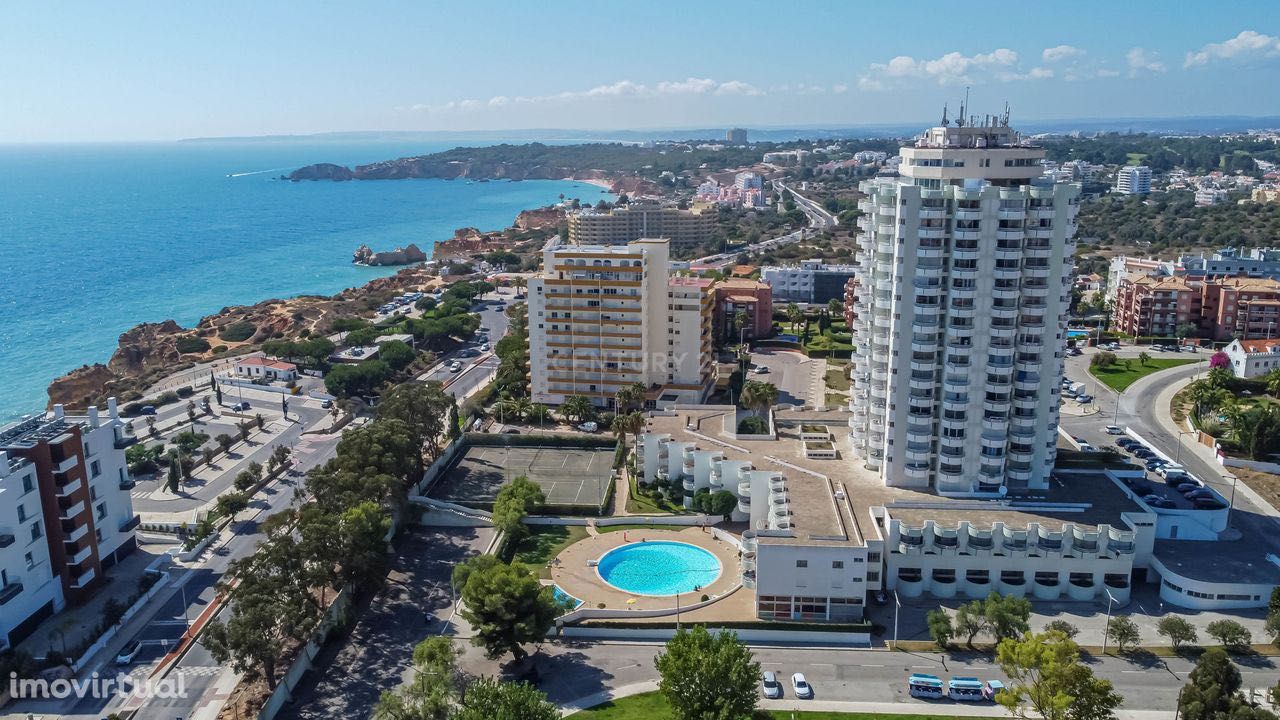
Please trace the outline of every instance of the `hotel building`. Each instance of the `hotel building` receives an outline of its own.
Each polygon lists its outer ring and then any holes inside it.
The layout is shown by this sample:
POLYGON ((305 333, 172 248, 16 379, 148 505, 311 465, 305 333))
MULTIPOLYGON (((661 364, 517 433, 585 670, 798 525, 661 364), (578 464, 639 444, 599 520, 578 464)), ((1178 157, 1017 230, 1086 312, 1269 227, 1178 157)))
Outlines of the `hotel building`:
POLYGON ((877 472, 886 485, 934 489, 942 495, 996 497, 1012 489, 1045 488, 1056 457, 1058 410, 1079 186, 1042 177, 1040 166, 1045 150, 1022 143, 1017 133, 1003 122, 984 126, 943 126, 930 129, 913 146, 901 148, 900 177, 863 182, 856 289, 850 430, 856 461, 877 472))
POLYGON ((643 203, 633 203, 627 206, 605 210, 585 209, 570 213, 567 218, 569 243, 580 245, 623 245, 644 238, 661 238, 669 240, 673 248, 690 248, 705 244, 711 240, 715 229, 716 217, 714 212, 703 213, 643 203))
POLYGON ((104 571, 135 549, 135 530, 140 520, 133 512, 130 493, 132 486, 123 449, 135 439, 126 433, 113 398, 108 401, 105 416, 92 406, 85 416, 68 416, 59 404, 50 414, 27 419, 0 430, 0 648, 11 646, 30 634, 41 621, 67 605, 83 602, 104 580, 104 571))
POLYGON ((558 405, 571 395, 584 395, 600 406, 609 406, 620 388, 637 382, 646 387, 648 407, 701 402, 715 385, 712 351, 713 280, 700 278, 670 276, 669 243, 664 239, 640 239, 625 245, 566 245, 554 240, 544 248, 542 274, 528 282, 531 385, 533 402, 558 405))
POLYGON ((1126 166, 1119 169, 1116 182, 1116 193, 1130 195, 1145 195, 1151 193, 1151 185, 1152 173, 1150 168, 1146 166, 1126 166))

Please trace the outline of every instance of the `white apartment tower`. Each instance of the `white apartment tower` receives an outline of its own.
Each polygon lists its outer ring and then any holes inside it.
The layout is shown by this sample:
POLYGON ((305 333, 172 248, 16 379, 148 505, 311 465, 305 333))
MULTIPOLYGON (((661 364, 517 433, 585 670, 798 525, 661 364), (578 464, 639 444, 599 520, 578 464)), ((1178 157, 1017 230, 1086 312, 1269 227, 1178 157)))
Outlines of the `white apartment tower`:
POLYGON ((646 386, 646 406, 663 407, 677 403, 701 403, 713 387, 711 279, 670 276, 669 245, 666 239, 640 239, 625 245, 568 245, 553 239, 544 250, 542 274, 528 282, 531 386, 533 402, 559 404, 571 395, 583 395, 599 406, 609 407, 619 389, 634 382, 646 386))
POLYGON ((1151 182, 1152 174, 1149 166, 1124 166, 1117 172, 1116 193, 1130 195, 1145 195, 1151 193, 1151 182))
POLYGON ((1045 487, 1056 456, 1059 380, 1061 376, 1079 186, 1041 177, 1043 149, 1023 144, 1004 116, 979 124, 945 125, 929 129, 913 146, 901 148, 901 177, 863 182, 861 209, 854 336, 851 442, 858 461, 877 471, 888 486, 931 488, 944 495, 991 497, 1012 489, 1045 487))

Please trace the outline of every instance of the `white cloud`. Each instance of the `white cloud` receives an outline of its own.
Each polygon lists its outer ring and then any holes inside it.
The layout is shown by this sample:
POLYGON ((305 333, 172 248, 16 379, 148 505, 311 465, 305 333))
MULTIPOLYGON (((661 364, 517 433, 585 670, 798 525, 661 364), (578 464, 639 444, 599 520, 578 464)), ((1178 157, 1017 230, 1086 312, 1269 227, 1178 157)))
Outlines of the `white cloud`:
POLYGON ((1167 68, 1164 63, 1159 60, 1158 54, 1140 47, 1134 47, 1127 52, 1126 57, 1130 77, 1136 77, 1144 72, 1155 73, 1165 73, 1167 68))
POLYGON ((1119 71, 1107 68, 1102 68, 1097 71, 1096 75, 1100 78, 1111 78, 1118 77, 1122 74, 1119 71))
POLYGON ((740 81, 728 81, 718 85, 715 91, 715 95, 733 95, 756 96, 765 95, 763 91, 748 83, 740 81))
POLYGON ((1220 43, 1211 43, 1204 46, 1199 51, 1187 53, 1184 66, 1188 68, 1207 64, 1214 60, 1228 60, 1245 61, 1269 58, 1280 56, 1280 37, 1270 36, 1251 30, 1244 30, 1235 37, 1220 43))
POLYGON ((1047 63, 1054 63, 1077 58, 1084 56, 1086 52, 1079 48, 1069 45, 1064 44, 1042 50, 1042 60, 1047 63))
POLYGON ((995 74, 996 79, 1005 82, 1045 79, 1051 78, 1055 76, 1054 70, 1042 66, 1035 67, 1024 73, 1002 71, 995 74))
POLYGON ((838 83, 832 86, 832 92, 835 94, 843 94, 847 92, 849 88, 847 84, 838 83))
POLYGON ((922 79, 935 81, 940 85, 974 84, 980 73, 994 72, 1006 75, 1015 73, 1019 55, 1014 51, 1006 48, 1000 48, 988 53, 979 53, 968 57, 955 51, 934 59, 919 59, 909 56, 897 56, 885 63, 874 63, 869 66, 868 73, 859 78, 859 87, 863 89, 884 89, 886 83, 880 78, 901 79, 922 79))

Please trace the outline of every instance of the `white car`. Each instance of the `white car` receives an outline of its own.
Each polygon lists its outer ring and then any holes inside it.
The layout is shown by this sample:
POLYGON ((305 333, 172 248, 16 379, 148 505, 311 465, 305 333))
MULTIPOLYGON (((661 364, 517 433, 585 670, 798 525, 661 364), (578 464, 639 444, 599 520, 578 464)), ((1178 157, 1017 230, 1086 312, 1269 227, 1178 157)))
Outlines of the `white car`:
POLYGON ((782 697, 782 688, 780 684, 777 680, 776 675, 773 671, 764 671, 762 679, 762 693, 766 698, 775 699, 782 697))
POLYGON ((1107 425, 1105 428, 1105 432, 1110 435, 1119 435, 1123 434, 1123 429, 1118 426, 1114 425, 1107 425))
POLYGON ((765 374, 769 373, 769 368, 765 366, 761 365, 757 365, 752 368, 752 372, 759 374, 765 374))
POLYGON ((813 689, 808 683, 803 673, 794 673, 791 677, 791 682, 795 696, 798 698, 812 698, 813 694, 813 689))
POLYGON ((461 367, 461 363, 457 361, 451 361, 448 366, 449 371, 455 373, 460 371, 461 367))
POLYGON ((598 431, 598 424, 593 421, 588 421, 576 426, 581 431, 586 432, 593 433, 598 431))
POLYGON ((126 644, 121 650, 116 658, 117 665, 127 665, 133 662, 134 659, 141 649, 143 643, 139 640, 135 639, 126 644))

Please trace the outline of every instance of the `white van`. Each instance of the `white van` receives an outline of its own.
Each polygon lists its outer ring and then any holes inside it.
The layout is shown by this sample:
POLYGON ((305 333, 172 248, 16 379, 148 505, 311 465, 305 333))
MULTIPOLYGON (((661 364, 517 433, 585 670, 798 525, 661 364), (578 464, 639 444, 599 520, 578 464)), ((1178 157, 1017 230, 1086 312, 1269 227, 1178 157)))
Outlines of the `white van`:
POLYGON ((1186 475, 1188 474, 1184 466, 1173 464, 1165 464, 1156 469, 1156 473, 1161 477, 1167 479, 1170 474, 1179 474, 1186 475))

